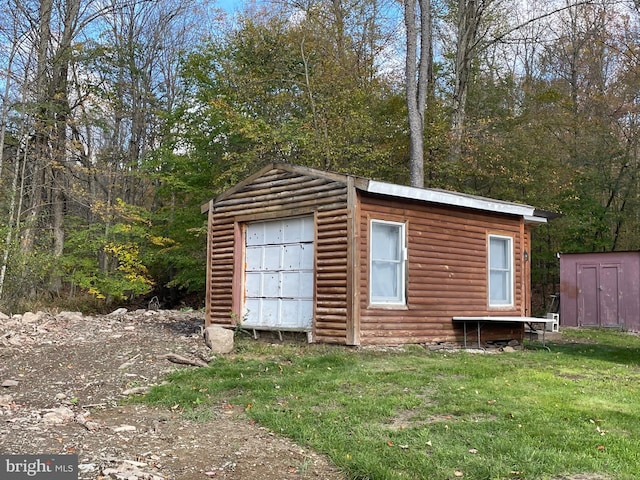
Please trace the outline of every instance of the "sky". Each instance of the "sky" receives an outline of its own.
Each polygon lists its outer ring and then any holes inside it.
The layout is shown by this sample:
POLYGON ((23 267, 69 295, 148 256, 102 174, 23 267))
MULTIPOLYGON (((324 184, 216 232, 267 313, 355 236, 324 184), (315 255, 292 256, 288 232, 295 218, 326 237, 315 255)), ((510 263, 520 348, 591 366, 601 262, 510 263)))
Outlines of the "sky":
POLYGON ((241 10, 245 3, 245 0, 216 0, 216 5, 225 10, 231 13, 237 10, 241 10))

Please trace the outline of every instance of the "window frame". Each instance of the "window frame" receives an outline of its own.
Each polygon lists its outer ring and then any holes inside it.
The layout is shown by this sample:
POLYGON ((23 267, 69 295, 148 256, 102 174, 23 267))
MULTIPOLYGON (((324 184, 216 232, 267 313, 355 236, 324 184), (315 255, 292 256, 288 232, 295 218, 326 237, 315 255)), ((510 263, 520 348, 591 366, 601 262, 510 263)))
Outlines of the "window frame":
POLYGON ((407 263, 408 259, 407 240, 407 227, 406 222, 393 221, 378 219, 370 219, 369 226, 369 260, 368 264, 369 270, 369 284, 368 288, 369 300, 370 305, 385 307, 406 307, 407 303, 407 263), (374 259, 373 252, 373 231, 376 224, 381 225, 397 227, 399 234, 398 244, 399 248, 399 257, 397 261, 397 281, 398 295, 395 297, 390 297, 374 296, 372 287, 374 271, 373 265, 375 261, 386 261, 374 259))
POLYGON ((514 239, 512 236, 496 234, 489 234, 487 244, 487 297, 489 308, 512 308, 515 304, 515 260, 514 239), (507 269, 496 269, 492 268, 491 255, 491 247, 493 239, 497 240, 506 241, 508 250, 507 257, 509 263, 507 269), (492 297, 492 272, 497 271, 502 273, 506 272, 508 276, 507 280, 508 292, 508 298, 504 301, 498 301, 492 297))

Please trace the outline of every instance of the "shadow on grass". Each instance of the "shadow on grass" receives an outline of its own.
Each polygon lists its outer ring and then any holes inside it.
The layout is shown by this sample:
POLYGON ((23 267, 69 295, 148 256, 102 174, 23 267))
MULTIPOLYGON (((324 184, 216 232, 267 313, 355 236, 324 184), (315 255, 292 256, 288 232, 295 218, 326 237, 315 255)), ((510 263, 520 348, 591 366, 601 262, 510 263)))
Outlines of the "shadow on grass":
POLYGON ((586 358, 597 361, 608 362, 636 367, 640 367, 640 336, 635 334, 617 330, 601 329, 587 329, 583 330, 571 330, 563 333, 563 342, 546 342, 553 351, 572 356, 586 358))

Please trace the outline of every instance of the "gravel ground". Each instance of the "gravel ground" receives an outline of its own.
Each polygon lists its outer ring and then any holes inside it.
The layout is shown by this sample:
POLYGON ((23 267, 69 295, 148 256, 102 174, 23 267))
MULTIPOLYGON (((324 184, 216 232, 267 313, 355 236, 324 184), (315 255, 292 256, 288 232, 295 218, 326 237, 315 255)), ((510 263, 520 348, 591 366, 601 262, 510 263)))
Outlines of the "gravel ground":
POLYGON ((336 480, 345 478, 326 458, 275 434, 251 422, 242 411, 223 401, 194 420, 180 411, 137 404, 123 404, 122 399, 161 381, 165 375, 177 369, 194 367, 168 362, 166 354, 176 354, 193 360, 209 360, 213 356, 202 340, 203 315, 199 312, 151 311, 144 310, 91 317, 67 311, 56 315, 37 313, 0 319, 0 454, 77 454, 79 459, 79 479, 162 479, 190 480, 211 478, 230 479, 311 479, 336 480))

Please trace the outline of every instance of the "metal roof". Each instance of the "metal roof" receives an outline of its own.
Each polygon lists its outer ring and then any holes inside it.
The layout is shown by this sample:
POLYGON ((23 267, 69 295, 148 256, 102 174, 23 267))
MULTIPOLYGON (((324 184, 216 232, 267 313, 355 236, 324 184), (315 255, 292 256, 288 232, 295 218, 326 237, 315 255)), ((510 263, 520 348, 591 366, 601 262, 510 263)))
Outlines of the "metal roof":
POLYGON ((349 178, 353 179, 356 189, 374 194, 403 199, 421 201, 430 203, 471 209, 495 213, 520 216, 528 223, 546 223, 548 219, 556 218, 560 215, 553 212, 541 210, 529 205, 499 200, 473 195, 437 189, 412 187, 364 178, 305 167, 279 163, 272 163, 210 201, 202 205, 202 213, 206 213, 217 201, 223 200, 259 177, 275 169, 323 178, 333 181, 348 183, 349 178))
POLYGON ((361 189, 369 193, 384 195, 439 204, 473 209, 491 212, 521 216, 527 221, 535 223, 546 223, 551 216, 550 212, 543 212, 532 206, 471 195, 443 190, 412 187, 372 180, 368 180, 361 189))

